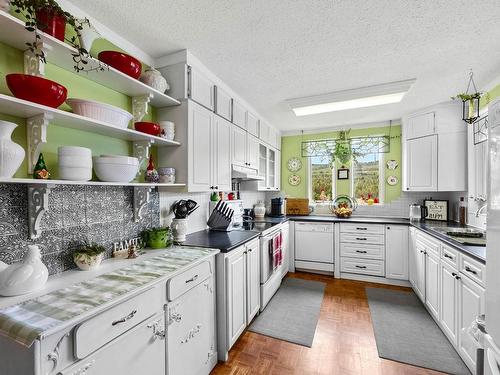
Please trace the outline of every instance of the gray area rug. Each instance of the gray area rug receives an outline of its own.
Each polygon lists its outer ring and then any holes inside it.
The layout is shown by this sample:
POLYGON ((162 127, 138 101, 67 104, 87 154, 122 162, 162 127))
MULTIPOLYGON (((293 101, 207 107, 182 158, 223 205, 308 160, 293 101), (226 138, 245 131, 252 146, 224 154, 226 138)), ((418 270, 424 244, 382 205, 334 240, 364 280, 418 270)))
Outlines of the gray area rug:
POLYGON ((462 375, 470 375, 470 372, 446 337, 429 314, 416 295, 412 292, 408 292, 377 288, 365 288, 368 299, 378 352, 380 357, 451 374, 462 375))
POLYGON ((283 282, 280 288, 271 300, 264 311, 258 316, 250 326, 249 330, 257 333, 294 343, 305 346, 311 347, 314 337, 324 293, 325 283, 313 281, 291 278, 286 278, 283 282))

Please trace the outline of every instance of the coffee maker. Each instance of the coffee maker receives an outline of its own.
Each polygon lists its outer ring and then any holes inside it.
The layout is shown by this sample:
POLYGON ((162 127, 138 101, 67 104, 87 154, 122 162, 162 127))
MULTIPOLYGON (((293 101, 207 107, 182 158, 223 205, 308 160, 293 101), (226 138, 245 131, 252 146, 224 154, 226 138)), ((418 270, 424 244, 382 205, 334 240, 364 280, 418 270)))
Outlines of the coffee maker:
POLYGON ((286 212, 285 205, 285 200, 282 198, 275 198, 271 199, 271 211, 269 215, 271 217, 284 217, 286 212))

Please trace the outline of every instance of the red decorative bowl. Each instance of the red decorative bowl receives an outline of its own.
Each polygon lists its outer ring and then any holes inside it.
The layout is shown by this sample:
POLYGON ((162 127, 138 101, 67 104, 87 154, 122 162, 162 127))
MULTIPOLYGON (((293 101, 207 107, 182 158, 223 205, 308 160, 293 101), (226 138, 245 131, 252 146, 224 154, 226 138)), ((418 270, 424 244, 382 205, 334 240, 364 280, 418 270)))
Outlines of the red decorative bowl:
POLYGON ((120 52, 112 51, 103 51, 98 54, 99 60, 132 77, 137 80, 141 74, 142 68, 140 61, 129 55, 120 52))
POLYGON ((141 132, 155 136, 159 136, 161 130, 160 126, 156 123, 150 122, 135 122, 134 126, 137 131, 141 132))
POLYGON ((67 89, 63 86, 53 81, 41 77, 22 74, 8 74, 6 77, 7 84, 10 90, 16 98, 22 99, 54 108, 58 107, 67 99, 67 89))

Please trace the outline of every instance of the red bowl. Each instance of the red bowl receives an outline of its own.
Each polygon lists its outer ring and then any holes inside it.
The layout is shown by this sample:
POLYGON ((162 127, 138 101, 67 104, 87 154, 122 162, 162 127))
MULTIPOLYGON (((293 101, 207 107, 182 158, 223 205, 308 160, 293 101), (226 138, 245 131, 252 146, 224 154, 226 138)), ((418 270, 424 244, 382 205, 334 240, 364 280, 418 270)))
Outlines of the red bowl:
POLYGON ((132 77, 138 79, 141 74, 142 68, 141 62, 129 55, 120 52, 112 51, 103 51, 98 54, 99 60, 132 77))
POLYGON ((54 108, 58 107, 67 99, 67 89, 63 86, 53 81, 41 77, 22 74, 8 74, 6 77, 6 81, 9 88, 15 97, 54 108))
POLYGON ((161 130, 160 126, 156 123, 152 122, 135 122, 134 126, 136 130, 141 132, 155 136, 159 136, 161 130))

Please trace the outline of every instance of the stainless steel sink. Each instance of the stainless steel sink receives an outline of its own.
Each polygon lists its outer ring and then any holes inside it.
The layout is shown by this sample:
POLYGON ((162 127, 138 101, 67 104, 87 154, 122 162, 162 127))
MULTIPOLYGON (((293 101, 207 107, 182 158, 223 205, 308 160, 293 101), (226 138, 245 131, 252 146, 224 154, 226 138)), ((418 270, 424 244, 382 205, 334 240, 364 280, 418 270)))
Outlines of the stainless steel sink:
POLYGON ((484 236, 484 232, 480 230, 472 228, 446 228, 446 230, 444 231, 447 235, 459 237, 468 237, 481 238, 484 236))

